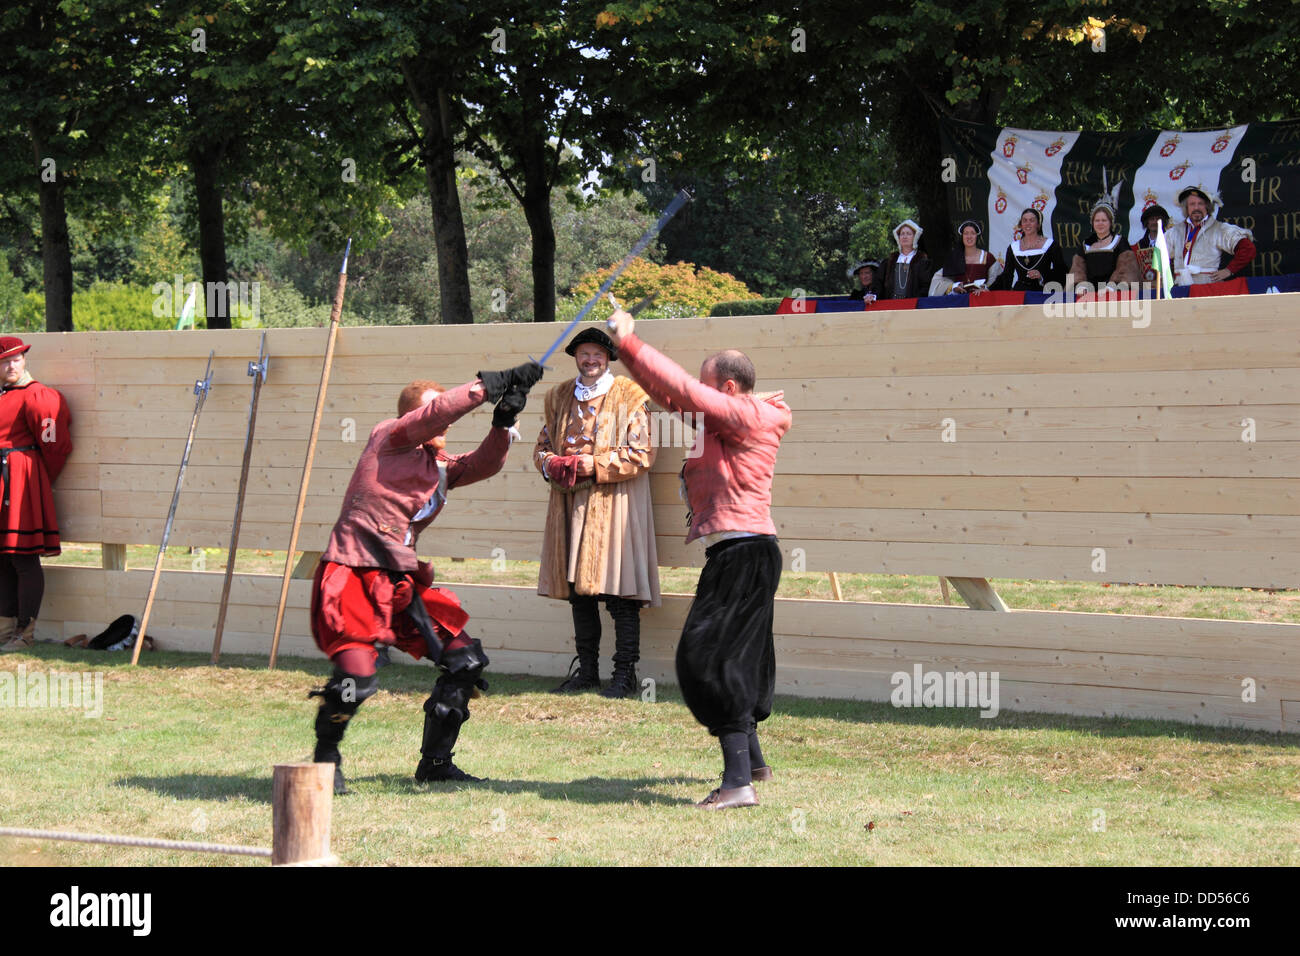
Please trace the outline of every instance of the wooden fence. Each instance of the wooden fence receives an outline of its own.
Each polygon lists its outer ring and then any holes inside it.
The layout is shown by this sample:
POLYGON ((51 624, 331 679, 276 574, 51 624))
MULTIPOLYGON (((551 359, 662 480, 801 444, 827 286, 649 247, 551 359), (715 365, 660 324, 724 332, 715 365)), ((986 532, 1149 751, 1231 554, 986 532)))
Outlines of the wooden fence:
MULTIPOLYGON (((975 606, 1000 607, 989 577, 1293 588, 1300 579, 1300 294, 1155 302, 1149 316, 1049 317, 1040 306, 641 322, 637 331, 693 372, 719 347, 741 347, 757 364, 760 389, 783 388, 794 415, 772 491, 786 569, 948 575, 975 606)), ((782 599, 777 610, 778 689, 799 694, 888 699, 893 673, 914 669, 999 672, 1002 708, 1085 714, 1124 714, 1300 731, 1300 625, 782 599)), ((75 450, 56 493, 65 541, 105 542, 105 569, 50 568, 40 637, 97 631, 120 612, 141 613, 149 569, 120 570, 124 545, 158 543, 194 401, 191 388, 215 348, 214 385, 200 422, 171 545, 228 546, 259 330, 227 332, 82 333, 34 336, 28 364, 39 379, 62 389, 72 407, 75 450)), ((358 453, 374 423, 392 415, 400 386, 417 377, 453 385, 545 350, 556 325, 341 329, 299 548, 323 549, 358 453)), ((262 393, 241 546, 286 548, 327 333, 317 329, 269 331, 270 371, 262 393)), ((545 384, 536 388, 503 474, 457 492, 421 542, 423 552, 444 556, 537 559, 547 490, 530 464, 545 384)), ((572 637, 567 605, 539 598, 529 587, 457 586, 497 670, 560 674, 568 662, 572 637)), ((150 629, 164 647, 197 650, 210 646, 220 588, 219 572, 165 572, 150 629)), ((268 651, 279 577, 237 574, 224 646, 227 651, 268 651)), ((676 476, 683 451, 662 447, 652 480, 660 562, 675 567, 702 563, 702 546, 686 546, 676 476)), ((672 597, 643 617, 643 673, 671 680, 672 653, 690 597, 672 597)), ((315 655, 307 625, 308 581, 293 582, 281 651, 315 655)), ((484 407, 453 426, 449 450, 469 450, 488 431, 491 411, 484 407)), ((573 374, 563 353, 550 384, 573 374)))

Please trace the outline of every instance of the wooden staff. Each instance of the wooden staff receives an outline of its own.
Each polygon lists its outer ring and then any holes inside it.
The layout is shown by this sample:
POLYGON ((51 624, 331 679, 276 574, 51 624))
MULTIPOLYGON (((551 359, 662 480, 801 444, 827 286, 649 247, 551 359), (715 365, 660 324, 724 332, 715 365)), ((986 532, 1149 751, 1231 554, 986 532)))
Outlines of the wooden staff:
POLYGON ((254 438, 258 403, 261 387, 265 380, 269 360, 266 353, 266 334, 263 330, 257 362, 249 362, 248 373, 254 379, 248 419, 248 425, 241 469, 235 513, 211 658, 211 664, 218 664, 233 575, 246 489, 250 468, 252 448, 254 438))
POLYGON ((323 413, 338 328, 341 316, 347 275, 346 271, 351 242, 350 237, 346 246, 331 313, 327 344, 312 426, 303 470, 278 604, 268 668, 274 669, 277 661, 278 649, 299 532, 302 519, 321 418, 323 413))
POLYGON ((133 649, 132 666, 138 664, 141 649, 144 643, 148 623, 160 578, 164 559, 178 503, 198 421, 211 386, 213 351, 210 352, 204 379, 195 382, 194 393, 197 397, 191 423, 181 461, 174 491, 163 533, 144 610, 133 649))

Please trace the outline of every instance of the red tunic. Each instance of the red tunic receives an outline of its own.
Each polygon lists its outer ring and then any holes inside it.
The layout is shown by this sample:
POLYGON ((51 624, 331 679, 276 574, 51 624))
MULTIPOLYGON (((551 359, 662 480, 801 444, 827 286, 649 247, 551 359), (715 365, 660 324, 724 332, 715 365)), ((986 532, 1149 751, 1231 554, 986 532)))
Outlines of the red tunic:
POLYGON ((372 648, 375 643, 394 644, 418 659, 426 653, 424 639, 403 611, 418 594, 439 631, 445 650, 455 646, 468 618, 452 592, 432 587, 432 570, 417 558, 416 546, 420 532, 438 516, 449 490, 493 476, 504 466, 510 443, 507 429, 494 427, 475 451, 454 456, 435 451, 424 444, 444 431, 449 425, 484 402, 485 390, 478 380, 439 394, 434 400, 399 419, 384 420, 374 428, 351 479, 342 508, 315 576, 311 614, 312 632, 317 644, 329 657, 350 649, 372 648), (388 575, 389 570, 411 576, 395 584, 388 575))
POLYGON ((60 537, 51 486, 61 472, 72 449, 69 411, 65 400, 58 391, 31 380, 27 385, 6 387, 0 390, 0 451, 35 446, 36 450, 10 452, 7 456, 7 481, 0 502, 0 553, 42 555, 51 556, 60 554, 60 537))

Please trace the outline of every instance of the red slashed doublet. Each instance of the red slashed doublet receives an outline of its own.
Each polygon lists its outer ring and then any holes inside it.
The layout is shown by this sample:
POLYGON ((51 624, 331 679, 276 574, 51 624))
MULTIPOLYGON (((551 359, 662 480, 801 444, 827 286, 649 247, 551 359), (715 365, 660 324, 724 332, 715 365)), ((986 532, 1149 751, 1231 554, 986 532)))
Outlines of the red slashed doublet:
POLYGON ((60 554, 60 537, 51 486, 62 470, 72 450, 69 410, 60 392, 34 381, 24 384, 0 389, 0 454, 7 449, 16 449, 0 456, 5 459, 7 475, 3 495, 0 499, 0 553, 53 556, 60 554))
POLYGON ((485 400, 485 390, 478 380, 439 394, 434 400, 399 419, 384 420, 374 428, 351 479, 340 514, 315 577, 311 615, 312 631, 318 646, 329 656, 350 648, 392 643, 416 658, 424 655, 425 643, 403 611, 418 594, 446 644, 460 634, 468 618, 453 593, 433 587, 430 567, 417 559, 416 546, 419 535, 438 515, 450 490, 495 475, 505 463, 510 441, 506 428, 493 427, 476 451, 451 456, 434 450, 425 444, 485 400))

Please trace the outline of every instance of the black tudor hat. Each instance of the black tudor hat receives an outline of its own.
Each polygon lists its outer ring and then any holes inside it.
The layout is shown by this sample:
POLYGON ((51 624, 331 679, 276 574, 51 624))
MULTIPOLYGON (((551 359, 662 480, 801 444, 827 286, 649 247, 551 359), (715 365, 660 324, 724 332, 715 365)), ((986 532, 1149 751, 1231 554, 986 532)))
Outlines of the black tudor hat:
POLYGON ((1153 218, 1157 217, 1164 221, 1169 221, 1171 217, 1168 211, 1158 204, 1154 204, 1144 209, 1139 220, 1145 226, 1153 218))
POLYGON ((566 355, 574 356, 578 346, 583 344, 594 343, 604 348, 609 355, 609 362, 618 361, 618 350, 607 334, 594 326, 590 326, 582 331, 573 338, 565 348, 566 355))

